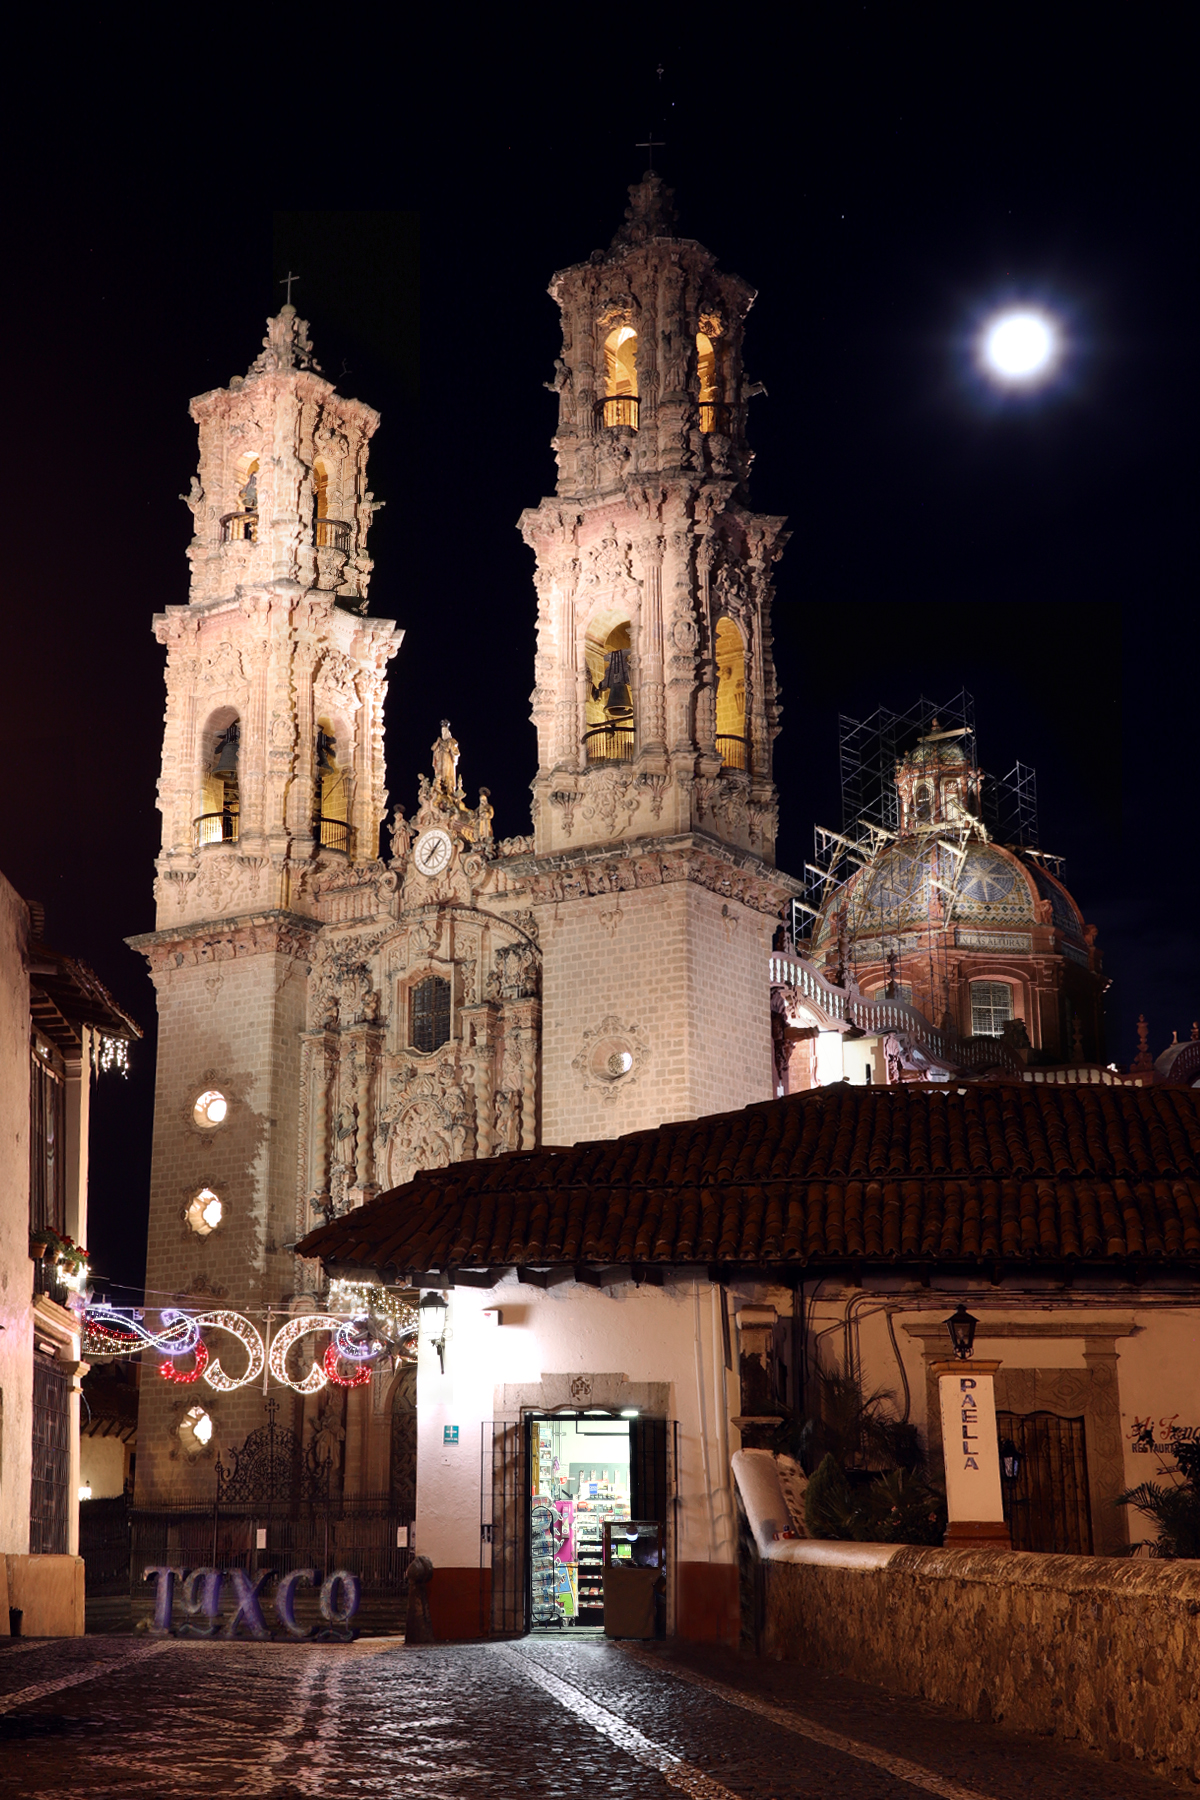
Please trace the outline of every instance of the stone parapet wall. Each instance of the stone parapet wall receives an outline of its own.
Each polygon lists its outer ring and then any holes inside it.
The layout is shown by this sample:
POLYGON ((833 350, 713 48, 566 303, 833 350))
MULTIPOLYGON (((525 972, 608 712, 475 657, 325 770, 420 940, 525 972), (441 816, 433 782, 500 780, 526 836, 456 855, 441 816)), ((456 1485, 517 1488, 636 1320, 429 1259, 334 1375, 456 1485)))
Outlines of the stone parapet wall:
POLYGON ((761 1568, 759 1646, 764 1655, 798 1662, 944 1705, 965 1715, 1077 1742, 1114 1760, 1138 1760, 1177 1784, 1200 1781, 1200 1563, 889 1547, 885 1566, 862 1569, 807 1558, 834 1546, 787 1544, 787 1562, 768 1555, 761 1568))

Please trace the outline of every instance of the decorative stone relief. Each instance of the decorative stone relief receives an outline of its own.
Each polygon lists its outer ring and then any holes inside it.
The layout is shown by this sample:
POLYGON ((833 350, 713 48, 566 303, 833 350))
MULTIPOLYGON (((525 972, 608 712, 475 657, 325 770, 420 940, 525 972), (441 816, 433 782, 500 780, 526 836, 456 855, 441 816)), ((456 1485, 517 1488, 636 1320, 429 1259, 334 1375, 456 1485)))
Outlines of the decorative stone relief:
POLYGON ((614 1103, 623 1087, 636 1085, 649 1054, 649 1046, 638 1024, 625 1022, 616 1015, 608 1013, 595 1026, 584 1031, 580 1050, 571 1063, 585 1089, 597 1090, 605 1103, 614 1103))

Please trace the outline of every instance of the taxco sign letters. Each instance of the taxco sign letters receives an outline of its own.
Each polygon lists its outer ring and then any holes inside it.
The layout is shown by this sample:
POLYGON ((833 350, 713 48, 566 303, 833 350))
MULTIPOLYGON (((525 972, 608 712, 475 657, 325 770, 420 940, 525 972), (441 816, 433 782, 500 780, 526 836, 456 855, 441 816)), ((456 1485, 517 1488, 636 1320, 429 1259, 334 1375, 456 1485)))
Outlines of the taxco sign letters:
MULTIPOLYGON (((144 1579, 156 1581, 152 1635, 209 1638, 235 1638, 242 1627, 253 1639, 266 1640, 274 1635, 263 1614, 263 1590, 277 1575, 270 1569, 254 1575, 239 1567, 223 1570, 212 1567, 193 1569, 171 1566, 155 1566, 144 1569, 144 1579), (222 1588, 229 1584, 235 1609, 222 1628, 219 1619, 222 1588), (177 1598, 187 1621, 176 1626, 172 1619, 177 1598)), ((291 1640, 350 1641, 357 1635, 351 1624, 360 1604, 361 1584, 356 1574, 336 1570, 322 1584, 320 1570, 305 1568, 288 1572, 280 1578, 274 1597, 274 1612, 291 1640), (319 1631, 298 1625, 295 1616, 296 1593, 299 1586, 320 1586, 319 1607, 327 1628, 319 1631)))

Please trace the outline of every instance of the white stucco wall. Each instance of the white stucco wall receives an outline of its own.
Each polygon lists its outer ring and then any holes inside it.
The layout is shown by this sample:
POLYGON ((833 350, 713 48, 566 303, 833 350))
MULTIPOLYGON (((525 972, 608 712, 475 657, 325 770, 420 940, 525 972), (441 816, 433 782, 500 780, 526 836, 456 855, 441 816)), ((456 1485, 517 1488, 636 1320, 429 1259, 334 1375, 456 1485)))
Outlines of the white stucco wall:
POLYGON ((720 1319, 707 1281, 699 1286, 699 1356, 697 1352, 697 1305, 691 1282, 670 1282, 664 1289, 624 1286, 611 1293, 569 1283, 545 1291, 512 1280, 489 1290, 457 1289, 450 1291, 445 1376, 439 1372, 437 1353, 426 1339, 420 1345, 418 1363, 418 1441, 417 1548, 438 1566, 472 1567, 480 1561, 482 1449, 492 1441, 483 1429, 495 1417, 497 1388, 540 1381, 549 1374, 625 1375, 632 1383, 666 1383, 670 1394, 669 1417, 681 1425, 677 1557, 690 1562, 736 1562, 736 1520, 729 1482, 728 1454, 740 1447, 738 1432, 728 1421, 738 1411, 738 1372, 725 1371, 720 1319), (444 1444, 444 1427, 458 1425, 458 1445, 444 1444), (703 1398, 704 1429, 702 1433, 698 1369, 703 1398), (504 1323, 493 1323, 498 1308, 504 1323))

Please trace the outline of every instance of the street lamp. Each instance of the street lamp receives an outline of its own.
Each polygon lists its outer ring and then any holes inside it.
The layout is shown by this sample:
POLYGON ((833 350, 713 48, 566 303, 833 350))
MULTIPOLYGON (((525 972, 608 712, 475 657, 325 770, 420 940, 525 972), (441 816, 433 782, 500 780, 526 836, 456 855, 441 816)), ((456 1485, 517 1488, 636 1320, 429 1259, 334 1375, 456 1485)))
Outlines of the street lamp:
POLYGON ((1021 1451, 1011 1437, 1000 1441, 999 1447, 1000 1469, 1002 1478, 1007 1484, 1015 1486, 1020 1478, 1023 1460, 1021 1451))
POLYGON ((945 1322, 951 1338, 955 1357, 962 1360, 969 1359, 973 1354, 973 1345, 978 1323, 977 1319, 966 1310, 964 1303, 960 1302, 955 1314, 945 1322))
POLYGON ((422 1296, 419 1306, 423 1333, 437 1351, 441 1373, 445 1374, 445 1360, 446 1324, 448 1309, 447 1301, 442 1293, 430 1292, 422 1296))

